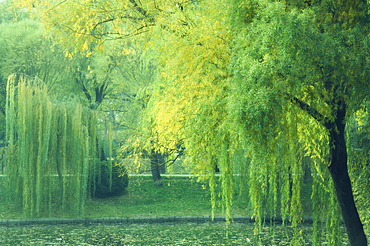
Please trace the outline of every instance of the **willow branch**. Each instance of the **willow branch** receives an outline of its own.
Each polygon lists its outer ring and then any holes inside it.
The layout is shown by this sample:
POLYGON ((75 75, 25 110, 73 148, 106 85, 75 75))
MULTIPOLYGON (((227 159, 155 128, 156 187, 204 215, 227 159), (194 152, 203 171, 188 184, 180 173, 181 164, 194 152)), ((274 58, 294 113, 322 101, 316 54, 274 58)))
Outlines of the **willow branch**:
POLYGON ((329 118, 325 116, 319 112, 314 108, 305 102, 298 98, 288 93, 286 93, 286 96, 288 99, 289 100, 296 105, 301 109, 307 113, 325 127, 325 128, 330 129, 332 125, 332 123, 329 118))
POLYGON ((46 11, 47 12, 51 12, 52 11, 60 5, 68 1, 69 0, 64 0, 58 3, 54 6, 46 11))
POLYGON ((144 16, 147 16, 148 12, 146 10, 139 6, 135 0, 130 0, 130 1, 133 5, 134 9, 135 9, 144 16))

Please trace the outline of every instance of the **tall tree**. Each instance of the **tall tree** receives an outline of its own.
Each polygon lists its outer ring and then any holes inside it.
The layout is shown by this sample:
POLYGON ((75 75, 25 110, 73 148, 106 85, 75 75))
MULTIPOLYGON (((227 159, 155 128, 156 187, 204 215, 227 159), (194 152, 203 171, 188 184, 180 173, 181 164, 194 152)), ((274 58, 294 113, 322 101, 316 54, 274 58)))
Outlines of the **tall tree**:
POLYGON ((367 245, 366 237, 355 204, 348 169, 348 157, 345 131, 347 119, 369 95, 363 92, 368 90, 369 64, 367 60, 368 52, 368 31, 366 27, 368 20, 368 5, 367 1, 345 2, 336 1, 322 2, 307 2, 305 7, 300 1, 289 1, 285 4, 275 2, 259 3, 251 1, 245 10, 246 15, 241 24, 244 28, 237 40, 237 49, 235 53, 235 96, 240 102, 239 117, 242 121, 247 132, 256 131, 259 124, 271 132, 260 133, 260 142, 269 142, 283 135, 280 131, 287 131, 292 137, 302 138, 301 131, 312 132, 311 136, 321 148, 326 150, 319 154, 324 161, 322 165, 326 163, 334 184, 335 192, 351 245, 367 245), (279 122, 292 112, 296 114, 286 126, 298 125, 293 135, 289 129, 278 129, 279 122), (300 123, 300 117, 308 117, 312 120, 300 123), (261 111, 256 116, 255 110, 261 111), (320 137, 326 141, 319 141, 320 137))

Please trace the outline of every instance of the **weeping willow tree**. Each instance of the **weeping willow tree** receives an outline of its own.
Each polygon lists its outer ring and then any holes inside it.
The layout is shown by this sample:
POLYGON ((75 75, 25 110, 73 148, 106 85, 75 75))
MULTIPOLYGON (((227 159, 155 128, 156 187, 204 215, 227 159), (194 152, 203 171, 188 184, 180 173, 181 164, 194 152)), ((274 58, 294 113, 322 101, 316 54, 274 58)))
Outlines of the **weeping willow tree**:
MULTIPOLYGON (((329 241, 333 245, 339 245, 339 227, 341 216, 344 222, 351 245, 367 245, 367 241, 354 199, 352 184, 358 181, 358 173, 350 172, 348 158, 348 148, 346 132, 347 124, 352 116, 367 99, 369 68, 369 64, 366 57, 369 51, 368 16, 368 1, 299 1, 240 1, 239 27, 234 48, 234 56, 231 64, 234 76, 230 85, 230 115, 240 127, 236 139, 242 139, 243 145, 251 159, 248 168, 251 173, 250 194, 258 220, 264 217, 266 212, 262 204, 273 207, 280 203, 283 217, 288 215, 294 225, 302 219, 302 206, 303 156, 308 156, 310 160, 309 168, 312 178, 312 199, 315 228, 319 225, 320 220, 327 220, 329 241)), ((319 245, 318 236, 319 230, 315 229, 314 243, 319 245)), ((274 216, 275 211, 268 212, 274 216)))
POLYGON ((6 171, 8 182, 8 198, 23 209, 25 216, 30 217, 50 215, 56 209, 61 209, 82 216, 88 189, 89 175, 95 169, 96 145, 96 117, 91 111, 84 108, 76 102, 53 102, 49 96, 46 85, 37 79, 31 78, 21 75, 11 75, 8 80, 7 87, 6 114, 6 126, 8 143, 6 171))

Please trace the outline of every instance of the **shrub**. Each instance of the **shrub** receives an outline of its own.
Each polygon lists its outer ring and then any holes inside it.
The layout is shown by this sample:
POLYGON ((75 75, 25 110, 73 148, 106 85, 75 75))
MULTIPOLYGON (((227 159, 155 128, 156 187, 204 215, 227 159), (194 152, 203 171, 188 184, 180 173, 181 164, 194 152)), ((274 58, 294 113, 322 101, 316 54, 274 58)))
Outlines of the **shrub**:
POLYGON ((92 185, 92 193, 93 197, 101 198, 120 195, 124 193, 128 185, 128 177, 125 167, 116 165, 113 163, 112 171, 110 173, 110 166, 108 161, 102 161, 100 171, 95 176, 95 184, 92 185), (110 175, 112 175, 112 185, 110 188, 110 175))

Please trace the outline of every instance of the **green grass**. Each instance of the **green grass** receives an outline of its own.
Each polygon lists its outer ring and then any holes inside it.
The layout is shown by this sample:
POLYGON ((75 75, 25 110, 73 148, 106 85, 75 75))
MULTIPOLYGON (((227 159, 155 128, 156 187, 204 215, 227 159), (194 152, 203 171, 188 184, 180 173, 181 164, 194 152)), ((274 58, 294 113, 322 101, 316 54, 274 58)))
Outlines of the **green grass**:
MULTIPOLYGON (((210 192, 207 186, 203 183, 197 182, 193 179, 181 177, 177 177, 163 178, 163 186, 159 187, 154 186, 153 182, 150 177, 135 177, 131 179, 126 194, 116 197, 100 199, 93 199, 88 201, 86 209, 86 217, 104 217, 127 216, 170 216, 193 215, 207 215, 211 214, 210 192)), ((232 213, 236 214, 245 213, 240 207, 235 206, 232 213)), ((216 214, 222 214, 222 208, 220 207, 216 210, 216 214)))
POLYGON ((211 210, 209 190, 203 189, 201 184, 187 178, 163 178, 163 186, 159 187, 154 186, 153 182, 150 177, 136 177, 131 178, 127 192, 123 195, 116 197, 100 199, 93 199, 87 202, 86 213, 86 217, 101 217, 124 216, 138 216, 189 215, 197 215, 210 214, 211 210))
MULTIPOLYGON (((127 191, 122 195, 114 197, 90 199, 87 200, 86 204, 84 217, 120 217, 143 216, 170 216, 193 215, 207 215, 211 214, 210 192, 206 184, 197 182, 193 179, 184 177, 163 177, 163 186, 159 187, 155 187, 151 177, 131 177, 127 191)), ((0 219, 11 218, 22 218, 22 211, 7 203, 4 198, 3 194, 0 190, 0 219)), ((75 215, 60 211, 60 209, 56 209, 50 217, 74 217, 75 215)), ((233 210, 233 214, 246 214, 246 211, 242 209, 243 203, 236 202, 233 210)), ((222 214, 222 208, 216 209, 216 215, 222 214)))

